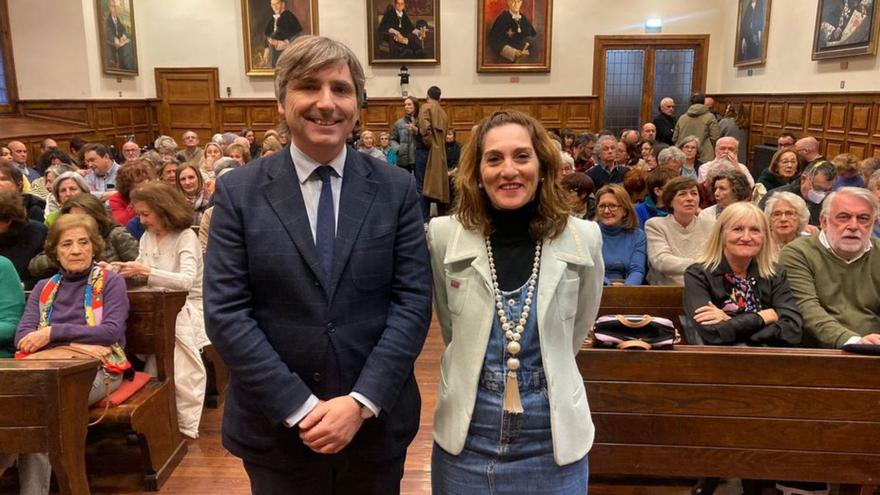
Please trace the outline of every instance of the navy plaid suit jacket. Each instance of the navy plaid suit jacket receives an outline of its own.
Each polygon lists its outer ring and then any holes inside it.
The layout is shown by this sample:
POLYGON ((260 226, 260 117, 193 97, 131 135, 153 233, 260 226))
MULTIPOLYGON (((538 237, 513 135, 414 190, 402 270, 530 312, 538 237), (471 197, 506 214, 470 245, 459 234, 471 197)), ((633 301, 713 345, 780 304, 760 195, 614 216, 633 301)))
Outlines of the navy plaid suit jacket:
POLYGON ((340 196, 332 278, 323 276, 290 152, 289 147, 225 175, 217 181, 204 278, 204 304, 208 335, 229 368, 231 376, 223 419, 223 443, 233 454, 252 462, 282 469, 313 453, 300 441, 297 428, 286 428, 282 422, 313 394, 322 400, 358 391, 383 410, 378 418, 367 420, 348 447, 374 460, 401 456, 419 428, 420 398, 412 366, 422 347, 431 320, 431 272, 414 179, 403 171, 348 148, 340 196))

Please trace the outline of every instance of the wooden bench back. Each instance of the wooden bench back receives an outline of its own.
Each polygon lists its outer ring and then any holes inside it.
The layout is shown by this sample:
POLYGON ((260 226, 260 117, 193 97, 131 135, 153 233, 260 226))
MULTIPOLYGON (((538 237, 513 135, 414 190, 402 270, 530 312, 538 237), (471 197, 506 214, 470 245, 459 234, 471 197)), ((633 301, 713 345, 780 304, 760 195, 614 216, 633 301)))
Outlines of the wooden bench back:
POLYGON ((687 477, 713 477, 759 479, 788 479, 876 485, 880 479, 880 377, 880 359, 829 350, 688 346, 669 351, 632 352, 584 348, 577 357, 596 427, 596 439, 591 455, 591 474, 687 477))
POLYGON ((130 305, 126 334, 126 352, 129 356, 136 354, 156 354, 158 379, 163 381, 173 375, 173 358, 175 342, 175 327, 177 315, 185 302, 188 294, 184 291, 177 291, 151 288, 128 290, 130 305))
MULTIPOLYGON (((140 288, 127 291, 130 305, 126 331, 126 353, 130 356, 137 354, 153 354, 157 356, 157 371, 158 379, 163 381, 173 375, 173 353, 175 342, 175 329, 176 317, 186 300, 187 292, 183 291, 153 288, 140 288)), ((30 290, 25 295, 30 298, 30 290)))

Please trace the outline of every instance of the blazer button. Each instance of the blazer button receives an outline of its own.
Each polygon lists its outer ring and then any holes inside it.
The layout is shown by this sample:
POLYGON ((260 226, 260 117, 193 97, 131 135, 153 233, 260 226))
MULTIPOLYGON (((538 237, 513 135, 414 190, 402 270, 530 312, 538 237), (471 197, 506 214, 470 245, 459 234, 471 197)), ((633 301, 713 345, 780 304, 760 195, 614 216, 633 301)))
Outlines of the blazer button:
POLYGON ((335 326, 334 322, 330 321, 332 322, 327 323, 326 327, 328 333, 335 333, 335 326))
POLYGON ((314 382, 320 382, 322 378, 322 376, 320 373, 316 372, 314 374, 313 372, 312 378, 314 382))
POLYGON ((319 287, 322 285, 318 279, 315 279, 313 283, 314 283, 314 286, 319 287))

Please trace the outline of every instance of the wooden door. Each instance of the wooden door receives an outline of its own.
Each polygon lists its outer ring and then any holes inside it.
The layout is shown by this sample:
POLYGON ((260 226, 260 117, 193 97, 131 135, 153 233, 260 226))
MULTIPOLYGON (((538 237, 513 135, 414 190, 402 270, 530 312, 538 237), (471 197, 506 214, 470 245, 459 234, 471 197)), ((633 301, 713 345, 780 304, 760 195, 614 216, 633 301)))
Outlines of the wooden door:
POLYGON ((155 68, 155 79, 157 88, 159 133, 173 137, 182 147, 182 134, 188 130, 192 130, 198 134, 202 143, 206 143, 219 128, 218 107, 218 68, 155 68))

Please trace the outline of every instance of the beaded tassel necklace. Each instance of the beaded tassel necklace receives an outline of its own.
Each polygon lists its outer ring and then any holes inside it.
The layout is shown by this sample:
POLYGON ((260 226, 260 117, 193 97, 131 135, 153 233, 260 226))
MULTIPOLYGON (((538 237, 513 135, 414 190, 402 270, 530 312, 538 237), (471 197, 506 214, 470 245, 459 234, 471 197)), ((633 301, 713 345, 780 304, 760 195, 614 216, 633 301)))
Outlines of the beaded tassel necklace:
POLYGON ((507 343, 506 349, 510 356, 507 360, 507 371, 503 404, 503 410, 508 413, 517 414, 524 413, 520 398, 517 371, 520 367, 520 362, 517 356, 521 349, 520 341, 530 312, 538 276, 541 256, 541 241, 536 243, 535 253, 531 273, 527 282, 527 294, 518 319, 511 315, 510 321, 507 317, 504 308, 502 292, 499 285, 490 238, 485 238, 495 303, 496 313, 507 343))

